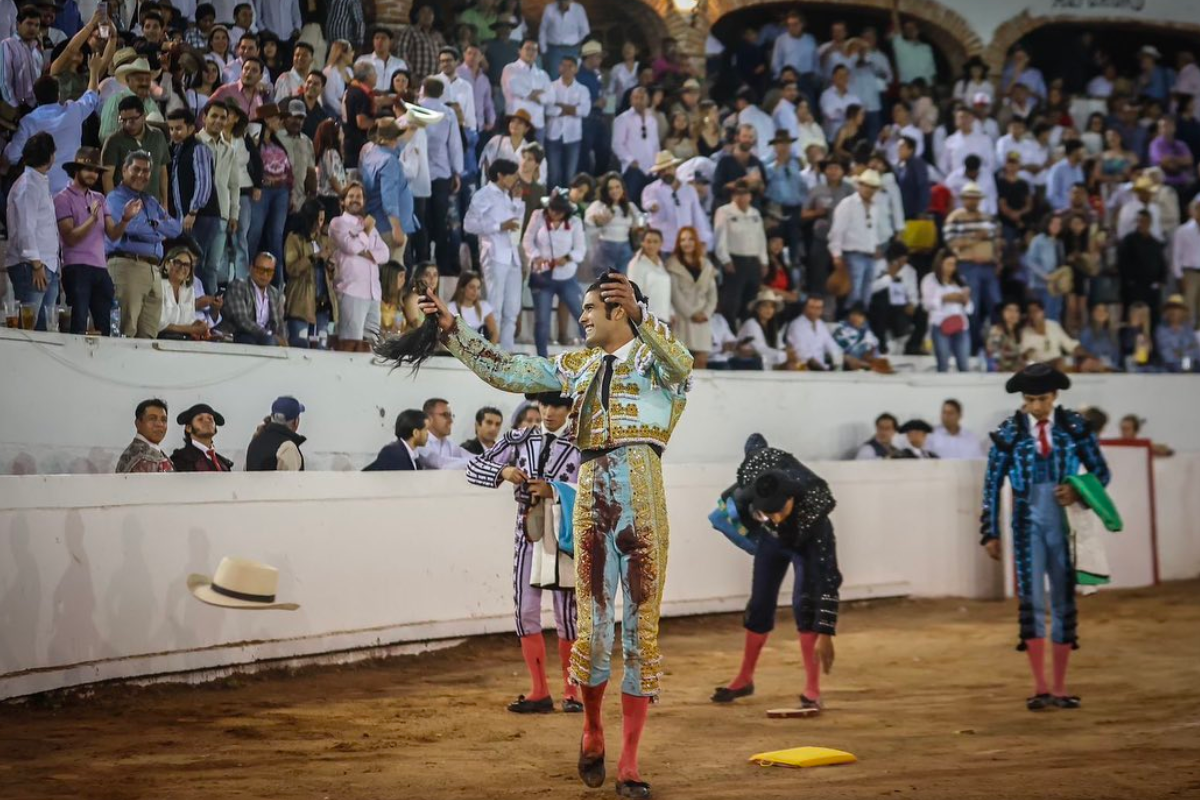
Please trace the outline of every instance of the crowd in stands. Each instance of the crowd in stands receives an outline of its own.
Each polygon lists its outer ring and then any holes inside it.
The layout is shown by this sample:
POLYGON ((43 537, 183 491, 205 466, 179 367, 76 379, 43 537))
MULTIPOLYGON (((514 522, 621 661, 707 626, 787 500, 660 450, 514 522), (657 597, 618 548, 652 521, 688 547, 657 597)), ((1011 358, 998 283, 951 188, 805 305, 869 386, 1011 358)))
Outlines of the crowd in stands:
MULTIPOLYGON (((1022 46, 1014 47, 998 77, 977 57, 949 75, 914 21, 894 14, 888 31, 836 21, 820 42, 796 9, 732 42, 709 41, 708 74, 669 38, 647 54, 631 44, 606 53, 579 2, 554 0, 537 21, 522 16, 517 0, 415 4, 408 26, 368 28, 357 0, 328 0, 321 20, 294 0, 104 3, 85 21, 76 0, 0 1, 0 80, 9 325, 75 333, 365 351, 373 340, 421 323, 416 294, 433 289, 452 302, 465 322, 508 349, 531 337, 538 352, 578 342, 581 283, 606 270, 626 271, 647 293, 651 313, 671 323, 702 369, 892 370, 895 356, 933 353, 938 369, 1011 371, 1038 360, 1081 371, 1200 371, 1200 70, 1193 52, 1140 48, 1137 73, 1121 74, 1113 54, 1081 41, 1081 65, 1069 74, 1045 74, 1022 46)), ((430 442, 442 441, 429 411, 430 442)))

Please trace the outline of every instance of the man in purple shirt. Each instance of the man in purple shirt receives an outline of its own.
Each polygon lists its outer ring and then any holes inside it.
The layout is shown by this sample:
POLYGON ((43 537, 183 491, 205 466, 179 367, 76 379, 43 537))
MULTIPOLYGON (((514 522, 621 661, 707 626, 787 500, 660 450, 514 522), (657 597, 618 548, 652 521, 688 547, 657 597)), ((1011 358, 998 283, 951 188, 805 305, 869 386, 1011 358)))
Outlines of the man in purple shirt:
POLYGON ((1164 116, 1158 123, 1158 137, 1151 142, 1149 148, 1149 157, 1151 164, 1160 167, 1164 174, 1164 182, 1178 192, 1189 183, 1193 160, 1190 150, 1183 142, 1175 138, 1176 126, 1173 118, 1164 116))
POLYGON ((86 334, 89 310, 95 327, 102 336, 110 336, 110 322, 115 290, 107 265, 105 250, 105 236, 119 240, 137 208, 132 202, 126 205, 121 217, 115 220, 106 205, 104 195, 93 190, 102 172, 108 168, 101 166, 101 154, 99 148, 83 147, 78 150, 73 160, 63 166, 72 182, 54 197, 57 224, 62 243, 63 283, 68 302, 72 309, 71 334, 86 334))
MULTIPOLYGON (((463 52, 463 62, 457 69, 458 75, 472 85, 474 94, 476 121, 481 141, 487 141, 497 122, 491 84, 483 67, 483 52, 477 45, 470 45, 463 52)), ((474 159, 476 154, 471 152, 467 157, 474 159)))

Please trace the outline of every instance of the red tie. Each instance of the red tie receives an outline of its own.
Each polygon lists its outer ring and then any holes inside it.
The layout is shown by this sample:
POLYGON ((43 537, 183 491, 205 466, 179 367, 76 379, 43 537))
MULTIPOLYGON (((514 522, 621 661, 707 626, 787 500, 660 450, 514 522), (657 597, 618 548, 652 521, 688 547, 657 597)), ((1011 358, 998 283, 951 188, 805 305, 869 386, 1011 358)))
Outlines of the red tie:
POLYGON ((206 451, 209 459, 212 464, 215 471, 224 471, 221 464, 217 459, 214 449, 211 448, 206 451))
POLYGON ((1051 448, 1051 444, 1049 439, 1047 430, 1048 426, 1048 420, 1043 420, 1038 422, 1038 442, 1039 456, 1046 457, 1050 454, 1051 448))

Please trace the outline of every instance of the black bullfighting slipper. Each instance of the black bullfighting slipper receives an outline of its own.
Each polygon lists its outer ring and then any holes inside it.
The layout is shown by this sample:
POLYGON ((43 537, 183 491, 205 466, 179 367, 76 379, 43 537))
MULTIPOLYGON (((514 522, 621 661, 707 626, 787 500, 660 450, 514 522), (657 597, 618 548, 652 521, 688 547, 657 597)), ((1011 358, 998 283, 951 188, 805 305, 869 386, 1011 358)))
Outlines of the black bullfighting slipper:
POLYGON ((712 702, 721 704, 730 703, 737 699, 750 696, 754 694, 754 685, 751 683, 743 687, 737 689, 733 689, 726 687, 717 687, 710 699, 712 702))
POLYGON ((548 714, 554 712, 554 702, 551 696, 536 700, 529 700, 522 694, 517 700, 507 706, 510 712, 521 714, 548 714))
POLYGON ((627 798, 639 798, 643 800, 652 796, 651 791, 650 784, 638 781, 618 781, 615 788, 617 796, 627 798))
POLYGON ((1055 696, 1052 700, 1054 706, 1060 709, 1077 709, 1081 707, 1081 699, 1077 696, 1055 696))
POLYGON ((582 713, 584 710, 583 704, 578 700, 570 698, 567 698, 562 701, 561 706, 564 713, 582 713))
POLYGON ((801 709, 806 710, 812 710, 821 711, 823 708, 819 700, 814 700, 809 698, 802 694, 800 697, 801 705, 801 709))
POLYGON ((1047 709, 1054 705, 1054 698, 1049 694, 1038 694, 1026 699, 1026 708, 1031 711, 1039 711, 1047 709))
POLYGON ((589 756, 583 752, 583 741, 581 736, 580 751, 578 762, 578 772, 584 784, 590 788, 598 788, 603 785, 606 777, 605 756, 603 752, 595 756, 589 756))

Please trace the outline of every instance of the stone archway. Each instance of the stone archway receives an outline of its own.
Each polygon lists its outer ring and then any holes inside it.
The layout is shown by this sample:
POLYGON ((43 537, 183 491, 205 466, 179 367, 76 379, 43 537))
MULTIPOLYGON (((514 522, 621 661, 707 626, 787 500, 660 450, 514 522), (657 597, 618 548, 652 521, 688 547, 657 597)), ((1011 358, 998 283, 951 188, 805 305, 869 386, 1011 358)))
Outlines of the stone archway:
POLYGON ((1200 23, 1141 21, 1127 17, 1114 16, 1108 17, 1032 16, 1025 10, 998 26, 992 40, 982 56, 994 73, 998 75, 1004 64, 1010 49, 1029 34, 1047 26, 1064 25, 1094 27, 1119 27, 1132 33, 1142 32, 1179 34, 1200 36, 1200 23))

